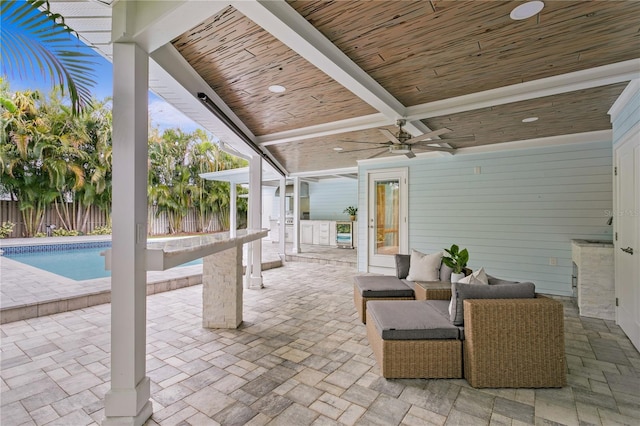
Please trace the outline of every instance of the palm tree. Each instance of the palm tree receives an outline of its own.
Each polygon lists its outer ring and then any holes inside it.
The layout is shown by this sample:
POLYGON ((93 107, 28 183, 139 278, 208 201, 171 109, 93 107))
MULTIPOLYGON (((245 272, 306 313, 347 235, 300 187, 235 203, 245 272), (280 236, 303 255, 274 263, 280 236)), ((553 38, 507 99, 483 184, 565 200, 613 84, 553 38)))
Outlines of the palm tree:
POLYGON ((48 1, 40 0, 2 0, 0 4, 0 44, 2 48, 2 74, 6 73, 5 66, 11 74, 21 76, 25 75, 48 74, 64 95, 66 87, 72 106, 72 113, 77 114, 90 102, 91 96, 90 88, 95 85, 92 56, 87 47, 74 37, 75 31, 65 24, 63 16, 50 12, 48 1))

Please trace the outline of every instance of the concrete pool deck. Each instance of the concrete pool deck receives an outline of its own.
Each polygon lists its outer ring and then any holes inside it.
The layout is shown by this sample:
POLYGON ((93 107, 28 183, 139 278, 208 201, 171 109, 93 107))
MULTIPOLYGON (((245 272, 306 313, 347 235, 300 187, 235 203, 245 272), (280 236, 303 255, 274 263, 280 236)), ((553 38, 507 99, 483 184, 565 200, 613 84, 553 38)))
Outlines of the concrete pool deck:
MULTIPOLYGON (((58 275, 0 256, 0 323, 6 323, 84 308, 111 302, 111 284, 110 277, 81 281, 77 281, 58 275)), ((201 284, 202 280, 202 265, 178 267, 165 271, 152 271, 147 273, 147 295, 153 294, 201 284)), ((355 267, 355 250, 338 249, 333 247, 303 246, 300 254, 290 254, 290 243, 287 251, 286 260, 350 266, 355 267)), ((27 245, 43 245, 103 241, 110 241, 111 236, 93 236, 91 237, 55 237, 31 239, 16 239, 0 240, 0 247, 27 245)), ((263 270, 281 266, 282 262, 278 253, 278 245, 264 239, 263 246, 263 270)))

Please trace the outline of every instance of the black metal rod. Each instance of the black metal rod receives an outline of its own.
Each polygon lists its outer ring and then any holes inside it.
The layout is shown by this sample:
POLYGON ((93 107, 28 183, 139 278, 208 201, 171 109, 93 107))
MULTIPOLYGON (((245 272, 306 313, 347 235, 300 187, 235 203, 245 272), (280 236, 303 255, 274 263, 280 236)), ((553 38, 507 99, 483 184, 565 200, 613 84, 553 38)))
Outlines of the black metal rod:
POLYGON ((286 177, 285 171, 269 157, 266 153, 261 150, 259 146, 252 141, 236 123, 231 120, 204 92, 198 92, 197 96, 200 101, 219 119, 230 129, 258 154, 280 174, 284 177, 286 177))

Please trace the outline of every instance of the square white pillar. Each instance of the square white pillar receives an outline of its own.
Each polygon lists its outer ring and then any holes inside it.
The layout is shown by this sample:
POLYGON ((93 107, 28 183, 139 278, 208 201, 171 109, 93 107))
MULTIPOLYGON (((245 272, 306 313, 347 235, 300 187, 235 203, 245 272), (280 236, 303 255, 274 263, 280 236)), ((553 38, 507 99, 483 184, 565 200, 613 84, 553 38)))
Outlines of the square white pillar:
POLYGON ((114 43, 113 77, 113 212, 111 300, 111 387, 105 397, 105 418, 102 425, 142 425, 152 415, 152 404, 150 400, 150 381, 146 374, 146 252, 147 212, 148 105, 148 54, 134 43, 114 43))
MULTIPOLYGON (((261 229, 262 223, 262 157, 255 155, 249 159, 250 169, 249 180, 248 229, 261 229)), ((247 271, 248 281, 251 287, 263 288, 262 265, 262 240, 258 239, 250 243, 252 249, 248 251, 251 255, 247 260, 247 271)))

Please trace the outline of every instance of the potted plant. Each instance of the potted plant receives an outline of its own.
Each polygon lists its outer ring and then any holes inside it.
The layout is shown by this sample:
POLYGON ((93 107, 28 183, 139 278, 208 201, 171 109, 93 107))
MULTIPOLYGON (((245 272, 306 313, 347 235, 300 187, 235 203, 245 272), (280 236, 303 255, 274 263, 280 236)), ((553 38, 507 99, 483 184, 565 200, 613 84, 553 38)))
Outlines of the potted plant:
POLYGON ((444 249, 448 254, 448 256, 444 256, 442 260, 445 265, 453 269, 453 272, 451 276, 451 281, 452 283, 456 282, 464 277, 463 269, 465 268, 469 259, 469 254, 467 249, 459 250, 459 247, 455 244, 453 244, 450 249, 444 249))
POLYGON ((348 214, 350 215, 350 219, 351 221, 355 221, 358 208, 354 206, 350 206, 346 208, 345 209, 343 212, 348 214))

